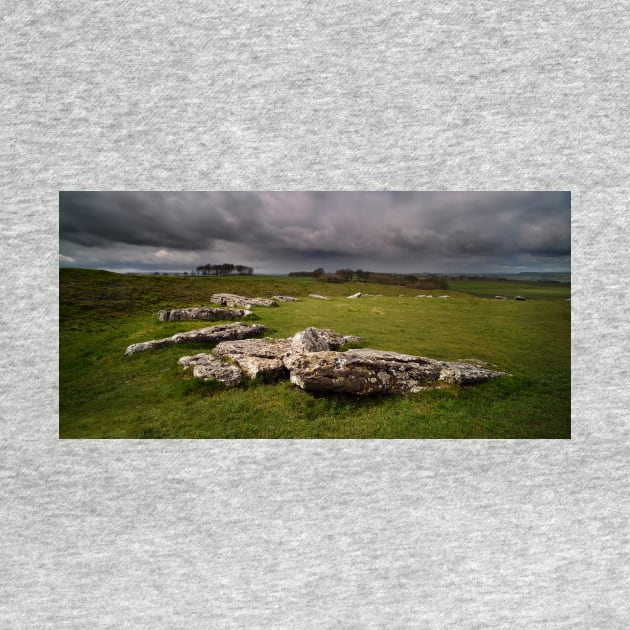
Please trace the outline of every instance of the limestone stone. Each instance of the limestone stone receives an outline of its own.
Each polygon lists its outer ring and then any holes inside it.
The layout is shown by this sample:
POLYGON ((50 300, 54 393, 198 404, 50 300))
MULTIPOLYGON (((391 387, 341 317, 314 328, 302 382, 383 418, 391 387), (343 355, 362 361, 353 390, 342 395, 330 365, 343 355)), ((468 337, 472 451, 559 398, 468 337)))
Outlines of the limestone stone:
POLYGON ((441 362, 441 367, 439 380, 443 382, 451 383, 459 385, 469 385, 496 378, 509 375, 505 372, 498 372, 478 365, 456 362, 441 362))
POLYGON ((224 384, 226 388, 236 387, 242 383, 243 377, 241 370, 236 366, 224 363, 215 357, 211 357, 213 361, 204 361, 193 366, 193 376, 205 381, 211 380, 218 381, 224 384))
POLYGON ((417 392, 440 381, 460 385, 468 385, 505 375, 505 372, 497 372, 478 366, 454 362, 443 362, 423 357, 369 349, 357 349, 344 352, 327 351, 296 353, 285 356, 284 360, 285 366, 289 369, 291 382, 305 390, 340 392, 358 395, 366 395, 378 393, 392 393, 417 392))
POLYGON ((428 359, 395 353, 366 349, 341 352, 332 351, 296 354, 285 357, 285 364, 290 371, 290 381, 305 390, 340 392, 359 395, 365 395, 379 393, 395 393, 415 391, 424 384, 436 382, 440 375, 440 366, 435 362, 428 359))
POLYGON ((226 355, 237 364, 247 378, 254 379, 259 375, 271 375, 277 377, 284 376, 286 379, 286 371, 282 359, 276 358, 266 358, 262 357, 236 354, 237 355, 226 355))
POLYGON ((362 297, 363 294, 360 292, 358 292, 352 295, 348 296, 348 299, 356 299, 362 297))
POLYGON ((325 300, 330 300, 330 298, 317 294, 309 294, 309 298, 310 297, 314 299, 325 300))
POLYGON ((280 358, 285 354, 291 350, 291 339, 282 339, 264 338, 262 339, 247 339, 221 342, 214 348, 213 353, 218 356, 239 355, 245 355, 254 356, 262 358, 280 358))
POLYGON ((277 301, 280 302, 295 302, 299 301, 297 298, 289 296, 279 295, 275 295, 277 296, 272 296, 272 299, 277 301))
POLYGON ((225 306, 236 307, 240 307, 248 309, 254 306, 269 307, 277 307, 278 303, 274 300, 265 298, 253 298, 241 296, 233 294, 223 293, 216 293, 211 296, 211 302, 225 306))
POLYGON ((241 309, 222 308, 200 307, 195 307, 191 308, 184 308, 169 310, 160 310, 157 318, 161 321, 180 321, 197 320, 214 321, 236 319, 247 317, 252 315, 252 311, 241 309))
POLYGON ((360 343, 363 338, 355 336, 346 336, 329 329, 319 329, 312 327, 299 332, 292 338, 291 347, 291 352, 295 353, 312 352, 317 352, 329 350, 334 350, 345 344, 352 343, 360 343))
POLYGON ((244 324, 240 322, 236 322, 231 324, 217 325, 179 333, 167 338, 132 344, 125 350, 125 355, 129 356, 141 351, 184 343, 191 342, 208 342, 215 343, 223 341, 253 337, 265 331, 266 327, 261 324, 244 324))

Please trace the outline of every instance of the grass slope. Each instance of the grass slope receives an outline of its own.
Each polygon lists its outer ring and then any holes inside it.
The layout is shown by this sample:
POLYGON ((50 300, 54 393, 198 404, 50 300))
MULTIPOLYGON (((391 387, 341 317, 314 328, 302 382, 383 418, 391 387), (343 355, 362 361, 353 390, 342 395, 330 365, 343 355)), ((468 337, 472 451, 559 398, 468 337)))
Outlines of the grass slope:
POLYGON ((452 299, 413 299, 417 291, 400 287, 359 284, 323 284, 312 279, 267 277, 199 278, 122 275, 101 271, 66 269, 60 270, 60 438, 570 438, 570 320, 569 287, 528 287, 529 283, 500 283, 501 291, 490 290, 489 294, 526 295, 525 302, 491 300, 477 296, 480 283, 452 282, 452 289, 419 293, 452 294, 452 299), (266 325, 268 336, 287 337, 308 326, 326 327, 365 338, 364 346, 450 360, 479 358, 515 375, 469 388, 450 387, 407 396, 380 396, 361 399, 339 395, 312 395, 285 382, 268 384, 256 380, 232 391, 187 377, 176 363, 180 356, 208 350, 202 343, 159 349, 124 358, 123 352, 129 344, 210 325, 206 322, 162 323, 157 320, 158 309, 208 304, 214 291, 266 297, 281 293, 304 299, 272 309, 255 308, 257 321, 266 325), (349 300, 345 297, 355 292, 382 293, 383 297, 349 300), (314 291, 334 298, 326 302, 305 297, 314 291))

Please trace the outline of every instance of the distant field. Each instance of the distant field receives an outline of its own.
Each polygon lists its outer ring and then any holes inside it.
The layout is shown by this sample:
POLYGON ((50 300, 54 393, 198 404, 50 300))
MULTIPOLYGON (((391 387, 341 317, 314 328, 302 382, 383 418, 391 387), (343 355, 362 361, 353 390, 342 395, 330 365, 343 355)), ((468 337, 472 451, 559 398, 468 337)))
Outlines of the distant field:
POLYGON ((310 278, 250 277, 164 277, 114 274, 102 271, 66 269, 60 270, 60 438, 570 438, 570 302, 570 286, 512 282, 453 281, 449 290, 426 291, 361 283, 325 284, 310 278), (268 336, 287 337, 308 326, 325 327, 365 337, 364 346, 450 360, 478 358, 514 375, 462 390, 454 387, 404 396, 385 396, 357 399, 347 396, 306 393, 287 382, 270 384, 254 381, 241 388, 228 390, 187 377, 176 362, 180 356, 208 350, 204 345, 188 345, 149 351, 125 358, 122 353, 129 344, 211 325, 207 322, 162 323, 157 320, 158 309, 208 304, 213 292, 232 292, 250 296, 293 295, 303 300, 272 309, 254 308, 259 323, 266 324, 268 336), (526 301, 499 301, 482 296, 523 295, 526 301), (453 299, 414 299, 417 293, 453 295, 453 299), (359 291, 383 296, 349 301, 346 296, 359 291), (329 303, 308 298, 308 293, 320 293, 334 298, 329 303))

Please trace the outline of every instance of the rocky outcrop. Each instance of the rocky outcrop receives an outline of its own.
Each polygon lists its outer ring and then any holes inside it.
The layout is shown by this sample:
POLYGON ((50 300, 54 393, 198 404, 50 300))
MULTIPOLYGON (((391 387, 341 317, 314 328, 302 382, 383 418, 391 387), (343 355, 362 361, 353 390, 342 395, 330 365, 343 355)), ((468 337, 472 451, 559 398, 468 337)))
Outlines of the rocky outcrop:
POLYGON ((260 375, 279 377, 286 376, 286 370, 282 359, 284 355, 291 351, 291 339, 279 339, 265 338, 263 339, 250 339, 238 341, 231 341, 219 343, 213 351, 215 355, 228 358, 241 368, 244 375, 248 378, 253 379, 260 375))
POLYGON ((350 350, 342 353, 330 351, 288 355, 285 359, 285 364, 289 370, 291 382, 303 389, 313 391, 327 391, 363 395, 388 392, 393 393, 420 391, 422 384, 438 381, 441 369, 431 361, 409 355, 365 349, 363 350, 350 350))
POLYGON ((231 324, 219 325, 178 333, 168 338, 132 344, 125 350, 125 355, 128 356, 144 350, 165 347, 178 344, 190 342, 204 342, 217 343, 223 341, 253 337, 263 332, 267 328, 263 325, 259 324, 244 324, 240 322, 231 324))
POLYGON ((261 338, 263 339, 246 339, 234 341, 227 341, 219 343, 213 350, 213 354, 219 356, 248 355, 266 358, 280 358, 291 351, 291 339, 261 338))
POLYGON ((277 307, 278 303, 274 300, 265 298, 251 298, 233 294, 221 293, 216 293, 211 296, 211 302, 222 305, 232 307, 240 307, 248 309, 254 306, 269 307, 277 307))
POLYGON ((218 358, 205 353, 195 355, 182 357, 177 362, 183 366, 185 370, 193 366, 193 375, 197 378, 207 381, 211 380, 221 382, 228 388, 237 386, 241 384, 243 379, 243 375, 241 371, 237 366, 231 365, 222 361, 218 358))
POLYGON ((338 349, 341 345, 363 341, 360 337, 344 335, 332 330, 309 327, 288 339, 244 339, 221 341, 212 352, 183 357, 178 362, 186 369, 192 367, 194 376, 208 380, 218 380, 230 388, 240 383, 238 376, 253 379, 260 375, 268 375, 278 378, 289 378, 292 383, 305 390, 314 391, 347 393, 361 396, 380 393, 393 393, 418 392, 441 383, 460 385, 471 385, 507 374, 475 363, 441 361, 424 357, 371 349, 353 349, 340 353, 338 349))
POLYGON ((299 301, 297 298, 289 296, 277 295, 276 296, 272 296, 272 299, 277 301, 280 302, 295 302, 299 301))
POLYGON ((345 336, 329 329, 319 329, 311 327, 297 333, 291 340, 291 353, 316 352, 330 350, 335 350, 342 345, 362 342, 362 338, 355 336, 345 336))
POLYGON ((348 296, 348 299, 356 299, 362 297, 363 294, 360 292, 358 292, 352 295, 348 296))
POLYGON ((421 294, 414 297, 419 298, 433 298, 433 296, 431 295, 426 294, 421 294))
POLYGON ((330 298, 317 294, 309 294, 309 298, 310 297, 314 299, 325 300, 330 300, 330 298))
POLYGON ((367 349, 357 349, 344 352, 335 352, 329 351, 288 355, 285 359, 285 365, 289 369, 291 382, 303 389, 313 391, 327 391, 363 395, 379 393, 391 393, 418 392, 440 381, 462 385, 471 384, 505 375, 505 372, 497 372, 478 366, 461 363, 442 362, 417 356, 367 349))
POLYGON ((159 321, 187 321, 192 320, 215 321, 235 319, 251 316, 253 311, 241 309, 220 308, 200 307, 194 307, 192 308, 184 308, 169 310, 160 310, 158 314, 159 321))

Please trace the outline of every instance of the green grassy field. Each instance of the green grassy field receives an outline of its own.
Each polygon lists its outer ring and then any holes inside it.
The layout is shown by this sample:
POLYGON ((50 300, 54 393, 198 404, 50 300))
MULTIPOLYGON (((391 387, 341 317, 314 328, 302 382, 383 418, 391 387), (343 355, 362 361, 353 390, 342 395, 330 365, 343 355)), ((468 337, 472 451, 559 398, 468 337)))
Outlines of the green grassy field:
POLYGON ((449 290, 427 291, 367 284, 324 284, 309 278, 249 277, 172 277, 114 274, 103 271, 60 269, 60 438, 570 438, 570 309, 568 285, 540 285, 533 283, 453 281, 449 290), (448 360, 475 359, 489 362, 514 375, 468 388, 447 387, 415 394, 362 398, 306 393, 287 382, 271 383, 252 381, 241 388, 223 390, 221 386, 188 377, 177 364, 178 357, 208 350, 203 344, 190 344, 148 351, 124 358, 123 353, 128 344, 168 336, 180 331, 212 325, 208 322, 158 322, 158 309, 207 305, 214 291, 266 297, 282 293, 302 298, 300 302, 283 304, 277 309, 255 309, 257 322, 267 325, 266 336, 287 337, 310 325, 364 337, 363 346, 448 360), (486 299, 483 295, 524 295, 526 302, 486 299), (453 295, 452 299, 413 299, 417 293, 453 295), (349 301, 346 296, 359 291, 383 296, 349 301), (333 297, 327 302, 307 298, 309 292, 333 297))

